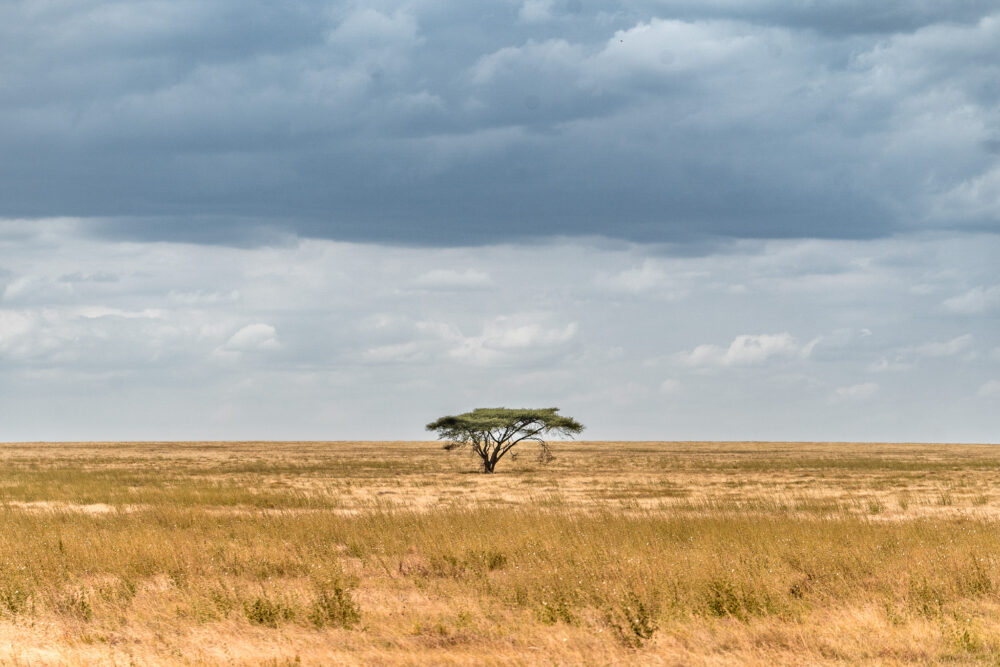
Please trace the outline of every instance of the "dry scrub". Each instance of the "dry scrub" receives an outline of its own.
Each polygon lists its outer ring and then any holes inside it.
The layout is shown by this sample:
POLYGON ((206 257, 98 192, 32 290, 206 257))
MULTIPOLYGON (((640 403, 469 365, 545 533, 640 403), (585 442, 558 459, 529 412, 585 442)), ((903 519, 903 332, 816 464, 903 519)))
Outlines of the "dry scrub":
POLYGON ((997 521, 1000 453, 990 446, 722 443, 578 443, 555 446, 556 462, 541 467, 529 455, 507 462, 494 477, 475 474, 474 460, 444 453, 433 443, 151 443, 143 444, 21 444, 0 446, 0 664, 373 664, 524 663, 607 664, 997 663, 1000 659, 1000 538, 997 521))

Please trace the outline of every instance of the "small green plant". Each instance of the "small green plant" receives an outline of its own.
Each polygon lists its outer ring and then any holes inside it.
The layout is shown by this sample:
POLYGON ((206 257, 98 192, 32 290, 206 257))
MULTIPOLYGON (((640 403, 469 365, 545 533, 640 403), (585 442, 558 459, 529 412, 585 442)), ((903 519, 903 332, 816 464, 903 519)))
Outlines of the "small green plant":
POLYGON ((951 639, 953 644, 961 651, 968 653, 976 653, 980 651, 982 647, 982 642, 969 627, 963 627, 960 632, 957 627, 951 634, 951 639))
POLYGON ((334 585, 330 588, 319 588, 308 617, 312 624, 319 628, 329 625, 342 628, 350 628, 356 625, 360 620, 360 611, 359 607, 352 597, 349 590, 339 585, 334 585))
POLYGON ((507 563, 507 556, 502 552, 495 549, 483 550, 485 551, 471 552, 467 555, 466 560, 470 567, 477 571, 492 571, 502 569, 507 563))
POLYGON ((430 571, 435 575, 445 577, 459 578, 465 570, 465 565, 463 560, 453 554, 447 553, 443 553, 431 559, 431 566, 430 571))
POLYGON ((713 579, 708 583, 706 601, 707 609, 710 615, 719 617, 732 616, 741 617, 743 610, 739 594, 731 582, 723 579, 713 579))
POLYGON ((90 621, 93 617, 93 609, 86 592, 82 589, 76 589, 65 593, 58 600, 56 606, 61 613, 71 616, 83 621, 90 621))
POLYGON ((219 612, 221 616, 225 617, 235 608, 237 601, 226 588, 217 587, 209 588, 208 596, 211 601, 219 612))
POLYGON ((885 601, 883 605, 887 622, 892 626, 901 626, 905 622, 905 618, 897 609, 894 603, 890 601, 885 601))
POLYGON ((562 622, 568 624, 572 624, 576 622, 575 615, 572 613, 569 602, 562 596, 555 596, 553 599, 541 601, 540 606, 537 610, 537 614, 540 621, 547 625, 552 625, 558 622, 562 622))
POLYGON ((273 658, 260 663, 264 667, 299 667, 302 663, 300 655, 295 655, 289 659, 288 657, 282 658, 273 658))
POLYGON ((99 598, 106 602, 113 603, 123 602, 127 603, 133 599, 136 593, 137 589, 135 582, 128 578, 121 578, 96 587, 95 590, 99 598))
MULTIPOLYGON (((743 582, 738 585, 726 577, 712 579, 708 582, 705 601, 709 616, 726 617, 732 617, 744 620, 752 616, 762 616, 781 611, 780 607, 769 593, 752 582, 743 582)), ((791 590, 789 592, 795 597, 796 593, 791 590)), ((804 587, 800 594, 804 594, 804 587)))
POLYGON ((960 587, 968 594, 975 595, 991 595, 995 590, 995 586, 986 562, 983 558, 972 556, 967 567, 960 569, 956 573, 960 587))
POLYGON ((652 638, 658 628, 656 606, 644 601, 635 593, 630 591, 624 595, 620 601, 605 614, 605 621, 624 645, 634 648, 638 648, 652 638))
POLYGON ((279 601, 273 601, 263 596, 259 596, 244 605, 245 617, 253 624, 275 628, 280 621, 294 619, 294 612, 290 607, 279 601))
POLYGON ((911 581, 910 586, 909 595, 910 601, 914 609, 921 615, 928 618, 936 618, 942 616, 943 606, 943 597, 940 591, 928 582, 926 578, 922 578, 918 581, 911 581))
POLYGON ((23 586, 0 589, 0 613, 16 616, 33 611, 33 600, 31 596, 23 586))

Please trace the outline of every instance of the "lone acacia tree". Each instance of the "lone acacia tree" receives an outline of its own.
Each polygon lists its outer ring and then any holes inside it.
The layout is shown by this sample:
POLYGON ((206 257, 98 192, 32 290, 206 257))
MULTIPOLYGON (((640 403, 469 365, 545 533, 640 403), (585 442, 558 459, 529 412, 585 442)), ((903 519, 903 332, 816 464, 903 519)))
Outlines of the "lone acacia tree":
POLYGON ((553 457, 543 436, 551 433, 568 437, 583 431, 584 427, 574 419, 557 414, 559 408, 534 409, 481 408, 459 415, 442 417, 426 426, 427 430, 437 432, 439 438, 448 441, 443 447, 447 450, 468 447, 481 458, 484 473, 493 473, 497 462, 520 442, 533 441, 539 445, 539 461, 548 463, 553 457))

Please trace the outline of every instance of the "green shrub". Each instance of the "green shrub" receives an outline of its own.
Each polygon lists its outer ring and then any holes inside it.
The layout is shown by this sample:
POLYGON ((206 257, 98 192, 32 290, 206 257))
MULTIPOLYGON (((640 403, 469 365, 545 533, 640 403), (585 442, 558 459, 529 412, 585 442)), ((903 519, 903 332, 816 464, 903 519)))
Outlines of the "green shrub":
POLYGON ((331 588, 320 588, 307 618, 318 628, 328 625, 344 628, 351 628, 360 621, 360 611, 359 607, 352 597, 349 590, 339 585, 335 585, 331 588))
POLYGON ((270 627, 277 627, 279 621, 294 619, 294 612, 290 607, 279 601, 273 601, 265 597, 259 596, 244 605, 245 614, 250 623, 270 627))
POLYGON ((658 628, 657 611, 657 606, 644 601, 637 595, 630 591, 613 607, 605 615, 605 621, 612 629, 620 641, 625 645, 636 649, 653 637, 658 628))

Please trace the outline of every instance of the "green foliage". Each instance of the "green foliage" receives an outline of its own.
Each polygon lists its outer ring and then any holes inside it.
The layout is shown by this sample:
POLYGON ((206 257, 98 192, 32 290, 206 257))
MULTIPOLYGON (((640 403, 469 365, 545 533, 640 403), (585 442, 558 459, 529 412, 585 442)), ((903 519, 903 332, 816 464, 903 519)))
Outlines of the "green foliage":
POLYGON ((274 628, 278 625, 279 620, 289 620, 294 618, 294 610, 282 601, 275 601, 263 596, 259 596, 244 604, 245 617, 252 623, 274 628))
POLYGON ((540 606, 537 610, 537 615, 540 621, 546 625, 551 625, 560 622, 572 625, 576 622, 576 618, 571 609, 571 602, 565 597, 561 596, 557 596, 550 600, 545 600, 541 601, 540 606))
POLYGON ((319 589, 308 618, 317 627, 331 626, 345 628, 350 628, 356 625, 360 619, 360 610, 357 604, 353 599, 349 590, 338 584, 336 584, 329 588, 324 587, 319 589))
POLYGON ((25 613, 32 609, 33 605, 33 601, 30 594, 25 588, 23 584, 17 586, 7 587, 0 589, 0 616, 6 615, 15 616, 25 613))
POLYGON ((75 617, 80 620, 85 621, 90 621, 93 616, 93 608, 85 590, 78 588, 64 593, 57 601, 56 606, 59 611, 66 615, 75 617))
POLYGON ((605 622, 612 628, 619 640, 626 646, 633 648, 638 648, 653 637, 658 627, 657 615, 658 611, 656 605, 646 602, 636 593, 629 590, 618 603, 605 612, 605 622))
MULTIPOLYGON (((711 578, 707 583, 705 594, 705 610, 710 616, 735 618, 745 620, 752 616, 765 616, 780 613, 780 607, 766 590, 750 577, 744 577, 739 580, 724 576, 711 578)), ((797 593, 794 586, 788 591, 792 597, 801 598, 803 594, 800 587, 797 593)))
POLYGON ((534 409, 480 408, 463 414, 442 417, 426 426, 427 430, 437 432, 439 439, 448 440, 444 447, 448 450, 469 447, 481 459, 484 473, 492 473, 498 461, 519 443, 529 441, 539 444, 539 462, 549 462, 553 457, 543 436, 554 434, 565 437, 570 437, 583 431, 583 425, 573 419, 558 414, 558 408, 534 409))
POLYGON ((481 570, 492 571, 504 568, 507 563, 507 558, 504 553, 495 549, 492 549, 483 551, 470 553, 467 558, 473 567, 477 567, 481 570))

